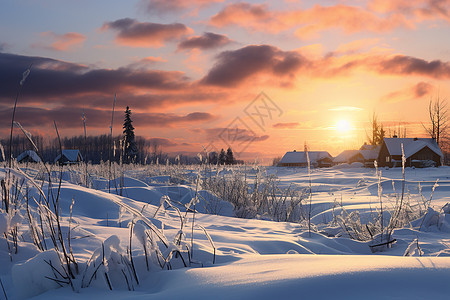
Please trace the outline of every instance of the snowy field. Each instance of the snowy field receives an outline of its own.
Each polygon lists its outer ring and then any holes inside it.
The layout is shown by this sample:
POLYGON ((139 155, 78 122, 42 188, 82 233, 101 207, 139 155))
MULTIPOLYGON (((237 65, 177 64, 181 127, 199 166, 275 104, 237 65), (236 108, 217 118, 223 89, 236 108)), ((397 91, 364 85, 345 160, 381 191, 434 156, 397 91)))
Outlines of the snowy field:
POLYGON ((81 168, 63 171, 61 179, 57 168, 50 172, 52 180, 50 186, 47 173, 31 168, 10 170, 0 169, 2 181, 2 204, 0 212, 0 299, 72 299, 76 298, 95 299, 352 299, 450 299, 450 204, 450 168, 405 169, 404 181, 401 168, 376 170, 350 166, 322 169, 279 168, 243 167, 213 169, 190 167, 170 173, 161 166, 158 174, 139 167, 121 172, 121 177, 109 182, 105 173, 90 171, 87 178, 81 168), (221 198, 238 199, 233 205, 221 198))

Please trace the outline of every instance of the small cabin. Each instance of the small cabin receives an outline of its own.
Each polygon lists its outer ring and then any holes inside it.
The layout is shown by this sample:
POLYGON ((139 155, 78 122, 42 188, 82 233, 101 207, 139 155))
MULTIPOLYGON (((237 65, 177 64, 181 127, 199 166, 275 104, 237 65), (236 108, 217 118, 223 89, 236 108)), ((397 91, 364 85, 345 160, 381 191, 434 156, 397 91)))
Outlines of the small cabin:
POLYGON ((83 161, 83 158, 79 150, 71 149, 64 149, 66 150, 62 150, 62 154, 59 154, 55 159, 55 163, 62 164, 62 165, 75 164, 79 163, 83 161))
POLYGON ((443 158, 444 156, 439 146, 433 138, 398 138, 394 136, 393 138, 384 138, 377 160, 379 166, 384 167, 402 167, 402 144, 403 146, 403 152, 406 159, 405 167, 429 167, 434 166, 436 167, 442 165, 443 158))
POLYGON ((31 150, 27 150, 23 152, 17 157, 17 161, 20 163, 38 163, 42 162, 41 158, 39 156, 35 151, 31 150))
POLYGON ((343 164, 348 163, 346 164, 351 164, 355 162, 359 162, 364 163, 364 158, 362 154, 361 154, 359 150, 345 150, 342 152, 332 160, 334 165, 343 164))
MULTIPOLYGON (((278 164, 278 166, 287 167, 308 167, 308 158, 306 152, 302 151, 298 152, 295 150, 291 152, 287 152, 282 158, 278 164)), ((308 151, 309 160, 310 162, 310 166, 314 168, 319 167, 330 167, 332 164, 332 156, 328 152, 324 151, 308 151)))

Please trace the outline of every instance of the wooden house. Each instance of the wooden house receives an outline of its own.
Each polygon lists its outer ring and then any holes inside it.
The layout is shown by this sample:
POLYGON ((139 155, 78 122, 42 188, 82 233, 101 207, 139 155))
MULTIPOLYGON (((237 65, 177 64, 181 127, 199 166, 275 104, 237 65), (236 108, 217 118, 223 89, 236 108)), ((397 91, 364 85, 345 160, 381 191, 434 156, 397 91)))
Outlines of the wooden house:
POLYGON ((402 144, 403 146, 403 152, 406 159, 405 167, 421 167, 440 166, 444 157, 442 152, 435 140, 430 138, 398 138, 394 136, 393 138, 384 138, 384 140, 379 153, 377 161, 379 166, 384 167, 402 167, 402 144))
MULTIPOLYGON (((308 161, 307 157, 306 152, 297 152, 295 149, 294 151, 286 153, 282 158, 278 164, 278 166, 289 167, 308 167, 308 161)), ((330 167, 332 164, 332 156, 328 152, 324 151, 308 151, 309 158, 311 167, 315 168, 318 167, 330 167)))
POLYGON ((359 162, 364 163, 364 158, 360 152, 359 150, 345 150, 342 152, 332 160, 334 165, 343 164, 345 163, 350 164, 355 162, 359 162))
POLYGON ((380 146, 376 146, 364 144, 359 150, 346 150, 341 153, 333 159, 333 164, 336 165, 345 163, 350 164, 357 162, 364 164, 365 167, 374 167, 374 162, 377 158, 380 150, 380 146))
POLYGON ((62 156, 60 153, 55 159, 55 163, 62 164, 75 164, 83 161, 83 158, 79 150, 71 149, 64 149, 66 150, 62 150, 62 156))
POLYGON ((17 157, 17 161, 20 163, 25 163, 29 162, 38 163, 42 161, 38 154, 35 151, 31 150, 27 150, 23 152, 17 157))

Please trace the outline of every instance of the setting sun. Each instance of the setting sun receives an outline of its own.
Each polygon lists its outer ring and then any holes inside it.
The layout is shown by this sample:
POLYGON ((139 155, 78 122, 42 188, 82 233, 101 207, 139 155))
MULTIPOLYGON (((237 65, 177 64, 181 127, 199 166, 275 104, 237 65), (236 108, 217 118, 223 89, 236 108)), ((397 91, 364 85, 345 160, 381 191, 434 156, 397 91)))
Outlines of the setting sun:
POLYGON ((336 130, 340 132, 347 132, 351 130, 352 128, 350 123, 346 120, 339 120, 336 125, 336 130))

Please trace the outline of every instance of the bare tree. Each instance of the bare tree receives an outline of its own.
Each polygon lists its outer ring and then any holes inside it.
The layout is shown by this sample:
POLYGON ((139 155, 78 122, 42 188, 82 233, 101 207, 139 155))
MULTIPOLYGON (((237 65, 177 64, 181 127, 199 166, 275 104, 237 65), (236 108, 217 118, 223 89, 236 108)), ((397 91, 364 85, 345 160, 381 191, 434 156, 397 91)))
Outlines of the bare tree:
POLYGON ((430 127, 423 126, 431 138, 435 139, 437 143, 441 148, 445 148, 445 144, 449 142, 448 129, 448 124, 449 118, 447 104, 447 100, 439 97, 439 94, 435 99, 431 98, 429 102, 428 110, 430 121, 430 127))

